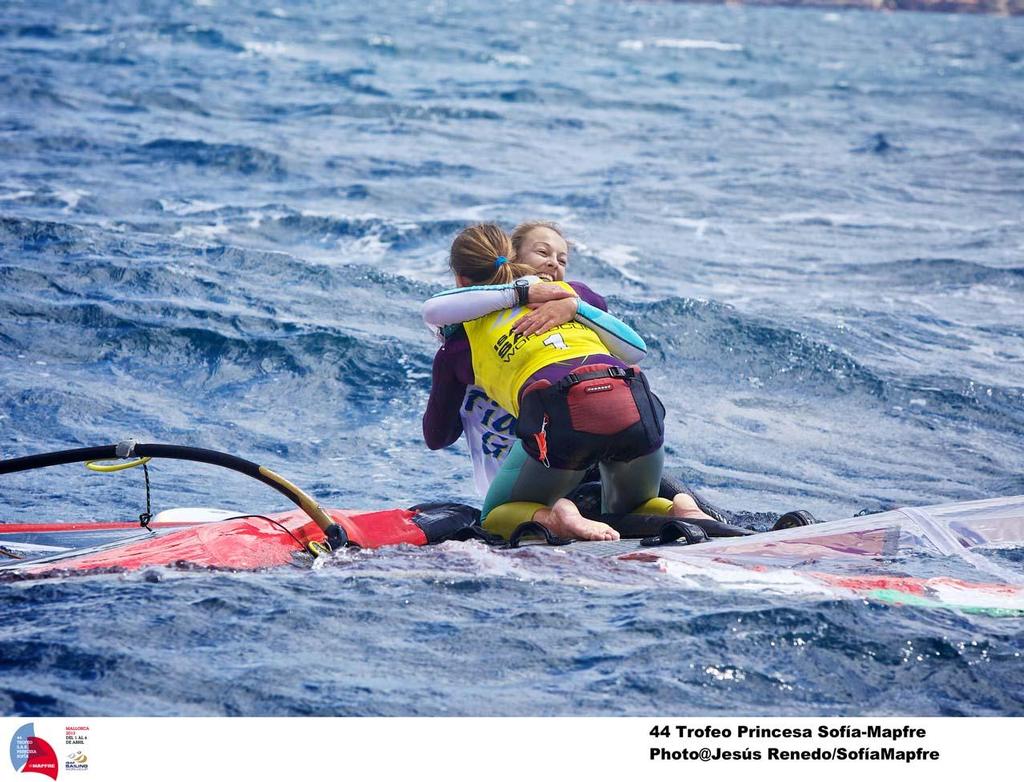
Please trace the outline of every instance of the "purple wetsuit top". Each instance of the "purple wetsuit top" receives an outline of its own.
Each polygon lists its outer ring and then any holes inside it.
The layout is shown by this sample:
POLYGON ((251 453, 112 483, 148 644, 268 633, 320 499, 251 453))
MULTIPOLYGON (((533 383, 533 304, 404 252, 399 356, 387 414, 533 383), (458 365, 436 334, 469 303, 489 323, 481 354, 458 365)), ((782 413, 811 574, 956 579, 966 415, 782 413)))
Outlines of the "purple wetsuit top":
MULTIPOLYGON (((423 420, 423 435, 428 448, 436 450, 455 443, 462 434, 462 422, 459 412, 465 397, 467 386, 474 384, 474 375, 470 345, 464 331, 446 341, 437 352, 433 362, 431 390, 423 420)), ((555 383, 579 367, 592 363, 602 363, 623 367, 624 363, 617 358, 607 355, 594 355, 569 360, 547 366, 530 377, 526 385, 540 379, 555 383)), ((602 310, 607 311, 605 299, 581 282, 568 282, 582 300, 602 310)))

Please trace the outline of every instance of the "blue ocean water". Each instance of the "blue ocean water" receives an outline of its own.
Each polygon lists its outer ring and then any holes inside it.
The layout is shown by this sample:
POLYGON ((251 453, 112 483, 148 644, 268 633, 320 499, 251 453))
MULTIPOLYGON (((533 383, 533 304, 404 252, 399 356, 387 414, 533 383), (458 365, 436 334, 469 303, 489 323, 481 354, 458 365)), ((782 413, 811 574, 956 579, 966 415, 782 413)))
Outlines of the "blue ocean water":
MULTIPOLYGON (((557 219, 574 242, 569 277, 585 280, 649 341, 648 374, 668 409, 668 468, 723 507, 777 512, 802 507, 827 520, 874 509, 1024 493, 1024 21, 1017 19, 612 2, 289 2, 13 2, 0 13, 0 455, 8 457, 132 438, 226 450, 275 469, 333 507, 380 508, 447 499, 476 503, 465 448, 427 452, 419 432, 435 343, 418 318, 420 300, 447 285, 446 252, 455 232, 472 220, 557 219)), ((493 552, 473 543, 356 553, 318 569, 249 573, 154 570, 122 576, 0 583, 0 711, 6 714, 237 715, 1024 714, 1024 621, 854 602, 794 603, 778 597, 693 593, 640 568, 594 563, 584 569, 551 551, 493 552)), ((130 518, 142 510, 145 492, 135 472, 102 477, 71 467, 3 477, 0 519, 130 518)), ((281 509, 280 496, 242 477, 180 463, 152 466, 154 505, 208 505, 254 511, 281 509)))

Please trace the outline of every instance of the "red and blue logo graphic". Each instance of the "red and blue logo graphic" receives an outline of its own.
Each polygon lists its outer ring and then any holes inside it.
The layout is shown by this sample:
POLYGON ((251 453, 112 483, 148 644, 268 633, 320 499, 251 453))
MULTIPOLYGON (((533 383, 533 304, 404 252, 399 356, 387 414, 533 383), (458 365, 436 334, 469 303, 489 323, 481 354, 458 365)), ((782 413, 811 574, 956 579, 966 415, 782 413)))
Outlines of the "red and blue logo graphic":
POLYGON ((10 749, 11 762, 17 772, 31 772, 44 774, 56 781, 58 773, 58 762, 56 754, 50 744, 35 735, 33 723, 27 723, 17 730, 11 740, 10 749))

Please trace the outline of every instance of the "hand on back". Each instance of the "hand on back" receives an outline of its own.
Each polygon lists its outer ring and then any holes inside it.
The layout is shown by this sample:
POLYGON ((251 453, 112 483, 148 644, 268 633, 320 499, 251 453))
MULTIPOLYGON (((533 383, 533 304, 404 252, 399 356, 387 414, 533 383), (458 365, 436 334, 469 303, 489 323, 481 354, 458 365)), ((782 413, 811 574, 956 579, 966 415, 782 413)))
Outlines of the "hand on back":
MULTIPOLYGON (((520 335, 527 336, 542 333, 574 319, 578 308, 578 298, 561 288, 563 293, 569 293, 567 297, 535 304, 531 303, 527 305, 532 311, 517 322, 514 327, 514 331, 520 335)), ((531 293, 533 288, 538 286, 531 286, 531 293)))

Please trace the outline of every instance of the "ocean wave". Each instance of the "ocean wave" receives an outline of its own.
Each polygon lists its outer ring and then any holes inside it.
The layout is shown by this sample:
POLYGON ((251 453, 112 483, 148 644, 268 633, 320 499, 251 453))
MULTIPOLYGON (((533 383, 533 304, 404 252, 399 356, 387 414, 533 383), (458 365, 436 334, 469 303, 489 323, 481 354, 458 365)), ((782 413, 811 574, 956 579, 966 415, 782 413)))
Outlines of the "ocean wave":
POLYGON ((71 62, 79 62, 96 65, 130 67, 139 64, 138 59, 125 51, 119 44, 112 43, 81 50, 72 50, 54 56, 58 59, 65 59, 71 62))
POLYGON ((142 92, 124 92, 119 96, 136 106, 142 108, 176 113, 191 114, 202 117, 212 116, 210 112, 196 101, 184 97, 171 90, 156 89, 142 92))
MULTIPOLYGON (((298 104, 281 104, 254 110, 254 115, 261 118, 278 116, 292 118, 297 116, 318 117, 341 117, 347 121, 356 120, 445 120, 449 121, 474 120, 494 121, 504 119, 503 115, 492 110, 464 107, 421 103, 417 104, 408 104, 386 101, 375 103, 330 102, 319 101, 314 103, 298 104)), ((389 127, 386 132, 398 132, 401 128, 389 127)), ((377 132, 385 132, 378 127, 377 132)))
POLYGON ((25 74, 1 74, 0 79, 0 93, 4 94, 6 99, 17 105, 28 106, 44 106, 65 109, 76 109, 76 104, 71 98, 60 91, 52 80, 44 77, 25 74))
POLYGON ((60 29, 57 25, 49 24, 33 24, 24 26, 6 25, 0 26, 0 37, 31 38, 54 40, 60 37, 60 29))
POLYGON ((281 156, 249 145, 221 143, 211 143, 195 140, 160 138, 144 144, 136 149, 136 153, 145 161, 195 165, 204 168, 216 168, 246 176, 264 175, 273 178, 283 178, 288 171, 281 156))
POLYGON ((977 285, 994 285, 1003 288, 1017 289, 1024 286, 1024 266, 992 266, 969 260, 953 258, 910 258, 893 261, 883 261, 866 264, 847 264, 837 268, 835 273, 850 279, 870 280, 876 284, 907 286, 916 290, 929 289, 948 290, 977 285))
POLYGON ((378 252, 391 251, 403 251, 436 243, 449 241, 467 224, 464 220, 401 220, 370 215, 350 217, 299 213, 287 208, 262 208, 246 215, 252 232, 282 243, 296 242, 311 245, 343 245, 355 241, 372 241, 378 252))
POLYGON ((311 76, 311 82, 341 87, 352 92, 363 95, 368 95, 376 97, 390 97, 391 93, 385 89, 366 83, 366 78, 378 75, 375 68, 360 67, 339 71, 319 71, 311 76))
POLYGON ((96 211, 95 200, 91 191, 44 186, 37 190, 16 190, 6 193, 0 194, 0 202, 9 201, 20 206, 26 206, 46 210, 59 210, 66 213, 71 212, 87 213, 96 211))
MULTIPOLYGON (((196 309, 183 303, 163 302, 143 308, 116 301, 69 302, 66 292, 53 290, 59 301, 26 301, 16 305, 0 300, 7 321, 0 332, 10 351, 35 365, 35 373, 22 373, 24 388, 11 400, 9 430, 36 429, 45 418, 66 433, 74 428, 76 419, 84 429, 119 412, 111 399, 106 399, 113 377, 133 377, 133 383, 162 388, 159 395, 175 397, 177 388, 199 392, 213 410, 242 398, 248 406, 287 398, 290 404, 321 405, 324 400, 344 398, 354 420, 366 413, 365 407, 388 402, 403 388, 414 388, 429 371, 430 356, 390 336, 372 336, 348 326, 313 325, 287 318, 234 313, 235 307, 196 309), (41 354, 37 346, 39 338, 46 338, 50 346, 41 354), (61 335, 75 334, 77 339, 60 343, 61 335)), ((311 411, 310 422, 321 417, 311 411)), ((193 403, 178 402, 187 410, 193 403)), ((235 415, 238 424, 247 418, 235 415)))
POLYGON ((399 178, 404 179, 458 177, 472 177, 478 174, 479 170, 473 166, 465 164, 450 164, 440 160, 429 159, 414 163, 372 157, 362 163, 369 166, 366 174, 375 179, 399 178))
POLYGON ((72 224, 12 217, 0 216, 0 245, 9 251, 35 251, 48 249, 66 252, 87 250, 95 246, 84 229, 72 224))
POLYGON ((859 394, 906 417, 932 427, 938 419, 954 425, 969 421, 984 426, 986 421, 998 420, 1005 431, 1024 431, 1024 388, 1006 387, 971 380, 963 375, 894 374, 881 372, 852 357, 836 345, 718 303, 692 300, 668 299, 645 305, 627 305, 626 309, 641 327, 649 348, 660 363, 683 366, 705 379, 715 376, 754 379, 753 386, 768 398, 774 393, 822 398, 859 394))
POLYGON ((246 51, 244 46, 228 38, 217 29, 199 26, 193 23, 177 23, 165 24, 157 27, 157 33, 179 43, 190 43, 205 48, 224 50, 234 53, 240 53, 246 51))
POLYGON ((845 213, 837 212, 831 213, 813 210, 805 211, 762 215, 757 220, 762 223, 864 230, 881 229, 915 232, 954 229, 958 225, 951 221, 911 217, 878 211, 845 213))

